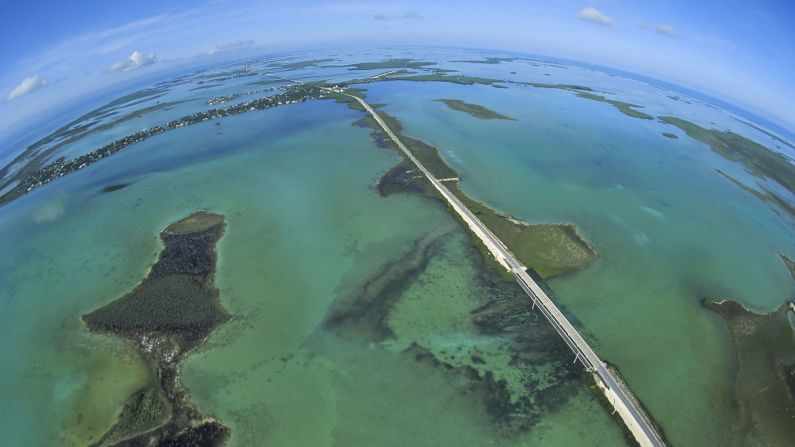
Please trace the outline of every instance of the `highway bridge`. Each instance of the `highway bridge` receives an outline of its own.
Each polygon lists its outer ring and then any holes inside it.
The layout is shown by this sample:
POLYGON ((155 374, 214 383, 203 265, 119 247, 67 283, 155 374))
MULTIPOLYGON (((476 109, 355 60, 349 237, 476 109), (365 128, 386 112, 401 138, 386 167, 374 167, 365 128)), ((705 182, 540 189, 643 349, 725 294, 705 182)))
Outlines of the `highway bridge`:
MULTIPOLYGON (((319 87, 332 94, 341 94, 357 101, 373 118, 404 155, 413 163, 454 211, 458 214, 468 227, 483 243, 501 265, 514 275, 517 282, 531 299, 533 308, 538 307, 540 311, 569 347, 575 355, 575 362, 579 361, 594 377, 596 383, 639 445, 643 447, 661 447, 665 445, 661 437, 644 415, 634 399, 630 397, 630 391, 621 386, 618 380, 543 290, 527 272, 527 268, 513 255, 505 244, 498 238, 452 193, 426 168, 400 140, 373 108, 362 98, 339 89, 319 87)), ((298 84, 302 82, 284 78, 280 78, 298 84)))
POLYGON ((659 447, 666 445, 628 394, 605 364, 596 354, 538 284, 529 275, 526 268, 510 251, 479 219, 424 166, 400 140, 371 106, 360 97, 343 93, 347 96, 356 100, 375 120, 393 142, 420 171, 480 240, 484 243, 500 264, 514 275, 518 283, 531 299, 534 307, 538 307, 542 313, 575 354, 575 360, 580 362, 592 373, 609 401, 639 444, 644 447, 648 446, 659 447))
POLYGON ((608 400, 622 419, 627 427, 641 446, 661 447, 665 445, 661 438, 629 396, 629 391, 620 386, 617 379, 543 290, 527 272, 526 268, 510 251, 479 219, 424 166, 400 140, 371 106, 358 96, 342 93, 354 99, 366 109, 392 141, 423 174, 451 207, 463 220, 474 234, 484 243, 500 264, 514 275, 518 283, 531 299, 534 307, 538 307, 542 313, 575 354, 575 361, 581 362, 589 372, 593 373, 608 400))

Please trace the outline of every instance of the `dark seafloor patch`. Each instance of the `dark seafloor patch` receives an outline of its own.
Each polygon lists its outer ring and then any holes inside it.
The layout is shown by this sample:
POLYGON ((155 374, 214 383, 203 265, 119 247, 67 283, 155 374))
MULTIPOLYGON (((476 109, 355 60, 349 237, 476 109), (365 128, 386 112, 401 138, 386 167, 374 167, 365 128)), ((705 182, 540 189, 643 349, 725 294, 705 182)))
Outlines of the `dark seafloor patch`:
POLYGON ((731 445, 744 446, 795 445, 795 332, 788 318, 789 304, 783 304, 777 309, 767 314, 758 314, 731 300, 705 300, 704 305, 722 316, 727 323, 736 357, 734 398, 736 407, 736 422, 731 429, 731 445))
POLYGON ((120 184, 116 184, 110 185, 103 187, 101 191, 104 193, 108 193, 120 190, 121 189, 125 188, 131 184, 128 183, 124 183, 120 184))
MULTIPOLYGON (((494 341, 498 341, 500 353, 508 353, 510 368, 521 371, 521 392, 501 378, 501 365, 494 364, 495 352, 487 352, 477 347, 451 347, 454 356, 468 359, 463 362, 450 361, 451 352, 439 353, 416 342, 401 353, 406 359, 440 369, 451 376, 450 384, 466 383, 460 390, 462 394, 474 396, 492 420, 501 436, 510 437, 531 430, 545 414, 557 411, 575 394, 583 390, 580 368, 571 362, 569 350, 545 320, 530 308, 530 302, 518 285, 502 281, 497 274, 484 265, 478 252, 467 245, 463 263, 470 263, 479 272, 475 281, 478 295, 483 298, 459 317, 471 320, 475 328, 472 336, 482 338, 483 346, 492 346, 494 341), (540 368, 549 369, 543 378, 533 372, 540 368)), ((409 286, 419 280, 434 257, 440 256, 453 234, 429 235, 415 243, 408 252, 385 265, 354 289, 339 297, 331 307, 323 328, 339 336, 373 342, 384 342, 396 337, 389 323, 390 315, 409 286)))
POLYGON ((415 242, 406 254, 385 265, 364 283, 356 295, 339 297, 331 306, 325 320, 325 327, 341 335, 359 337, 364 337, 369 340, 383 341, 394 336, 386 321, 389 311, 404 290, 424 271, 434 252, 438 250, 446 237, 432 234, 415 242))
POLYGON ((160 234, 165 246, 156 264, 152 267, 148 276, 130 293, 84 316, 83 319, 91 331, 111 334, 130 341, 150 366, 159 380, 131 396, 123 407, 117 422, 94 446, 221 446, 228 437, 228 429, 212 417, 205 415, 189 401, 188 393, 180 382, 180 364, 216 327, 228 319, 228 315, 219 303, 219 293, 213 283, 216 259, 215 245, 224 231, 224 216, 202 211, 197 212, 169 226, 160 234))

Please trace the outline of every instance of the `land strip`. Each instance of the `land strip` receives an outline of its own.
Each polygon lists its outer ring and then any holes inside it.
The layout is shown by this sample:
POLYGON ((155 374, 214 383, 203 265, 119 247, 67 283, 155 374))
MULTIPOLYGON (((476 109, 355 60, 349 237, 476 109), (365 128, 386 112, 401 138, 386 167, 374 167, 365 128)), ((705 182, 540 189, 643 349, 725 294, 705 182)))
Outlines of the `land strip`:
POLYGON ((721 315, 729 330, 736 361, 733 366, 734 386, 732 397, 735 402, 735 423, 726 429, 731 431, 732 446, 760 445, 791 445, 795 439, 795 372, 795 333, 788 317, 792 304, 785 303, 769 313, 757 313, 746 308, 738 302, 726 299, 718 300, 703 300, 704 306, 721 315))
POLYGON ((505 120, 514 120, 513 118, 506 116, 480 105, 468 103, 455 99, 437 99, 436 101, 444 104, 452 110, 460 111, 468 114, 476 118, 486 120, 492 120, 496 119, 505 120))
POLYGON ((196 347, 200 346, 211 332, 230 318, 219 302, 219 293, 213 282, 216 261, 215 246, 224 231, 224 216, 198 211, 166 228, 161 234, 165 247, 146 278, 131 292, 82 317, 91 332, 105 333, 130 341, 158 378, 128 399, 118 417, 118 421, 94 446, 140 445, 183 446, 199 445, 211 447, 224 444, 230 431, 213 417, 204 414, 190 402, 188 393, 180 381, 180 364, 196 347))
POLYGON ((529 275, 526 268, 510 251, 451 191, 430 172, 400 140, 375 110, 360 97, 327 87, 327 91, 344 95, 354 99, 363 109, 367 111, 394 143, 422 174, 455 213, 466 225, 473 234, 479 238, 500 265, 513 274, 519 284, 532 300, 534 308, 537 305, 542 313, 576 355, 575 361, 579 360, 594 377, 599 387, 632 434, 635 440, 642 446, 661 446, 665 444, 656 432, 649 419, 629 396, 629 391, 621 387, 613 375, 539 285, 529 275))

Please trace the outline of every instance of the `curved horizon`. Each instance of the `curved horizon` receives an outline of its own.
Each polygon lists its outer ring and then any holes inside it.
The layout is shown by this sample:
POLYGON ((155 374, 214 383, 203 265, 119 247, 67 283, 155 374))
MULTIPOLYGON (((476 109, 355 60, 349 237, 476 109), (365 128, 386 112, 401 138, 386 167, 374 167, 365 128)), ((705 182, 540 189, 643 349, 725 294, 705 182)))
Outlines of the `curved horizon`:
POLYGON ((188 3, 165 6, 153 2, 107 6, 93 0, 70 5, 48 4, 48 19, 26 13, 23 6, 13 4, 3 26, 2 39, 15 44, 0 47, 0 57, 7 62, 0 72, 0 118, 0 135, 10 136, 13 129, 43 113, 104 89, 189 64, 212 63, 259 54, 270 54, 334 46, 357 47, 412 46, 473 48, 532 54, 633 73, 702 93, 739 108, 778 127, 774 131, 795 134, 795 117, 790 112, 790 104, 795 102, 795 88, 788 80, 795 67, 795 53, 791 46, 795 36, 790 25, 795 21, 795 7, 773 0, 752 3, 708 1, 686 6, 657 1, 637 7, 625 2, 566 1, 555 6, 504 1, 483 5, 474 2, 426 4, 411 2, 322 2, 309 0, 287 4, 275 2, 234 3, 218 0, 197 4, 188 3), (31 28, 40 30, 20 40, 21 33, 31 28))

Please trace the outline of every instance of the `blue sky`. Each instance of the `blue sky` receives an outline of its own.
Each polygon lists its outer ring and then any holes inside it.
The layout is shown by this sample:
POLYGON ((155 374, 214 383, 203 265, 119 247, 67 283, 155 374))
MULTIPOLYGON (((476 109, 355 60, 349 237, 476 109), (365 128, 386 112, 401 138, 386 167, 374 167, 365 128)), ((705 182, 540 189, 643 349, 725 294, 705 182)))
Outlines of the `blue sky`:
POLYGON ((795 3, 790 0, 739 1, 735 0, 638 0, 432 1, 242 1, 220 0, 196 1, 38 1, 16 2, 4 2, 0 33, 0 135, 4 135, 46 110, 75 100, 92 91, 202 58, 210 60, 243 51, 269 53, 321 46, 360 46, 390 44, 464 46, 545 54, 628 70, 704 91, 771 119, 795 132, 795 3))

